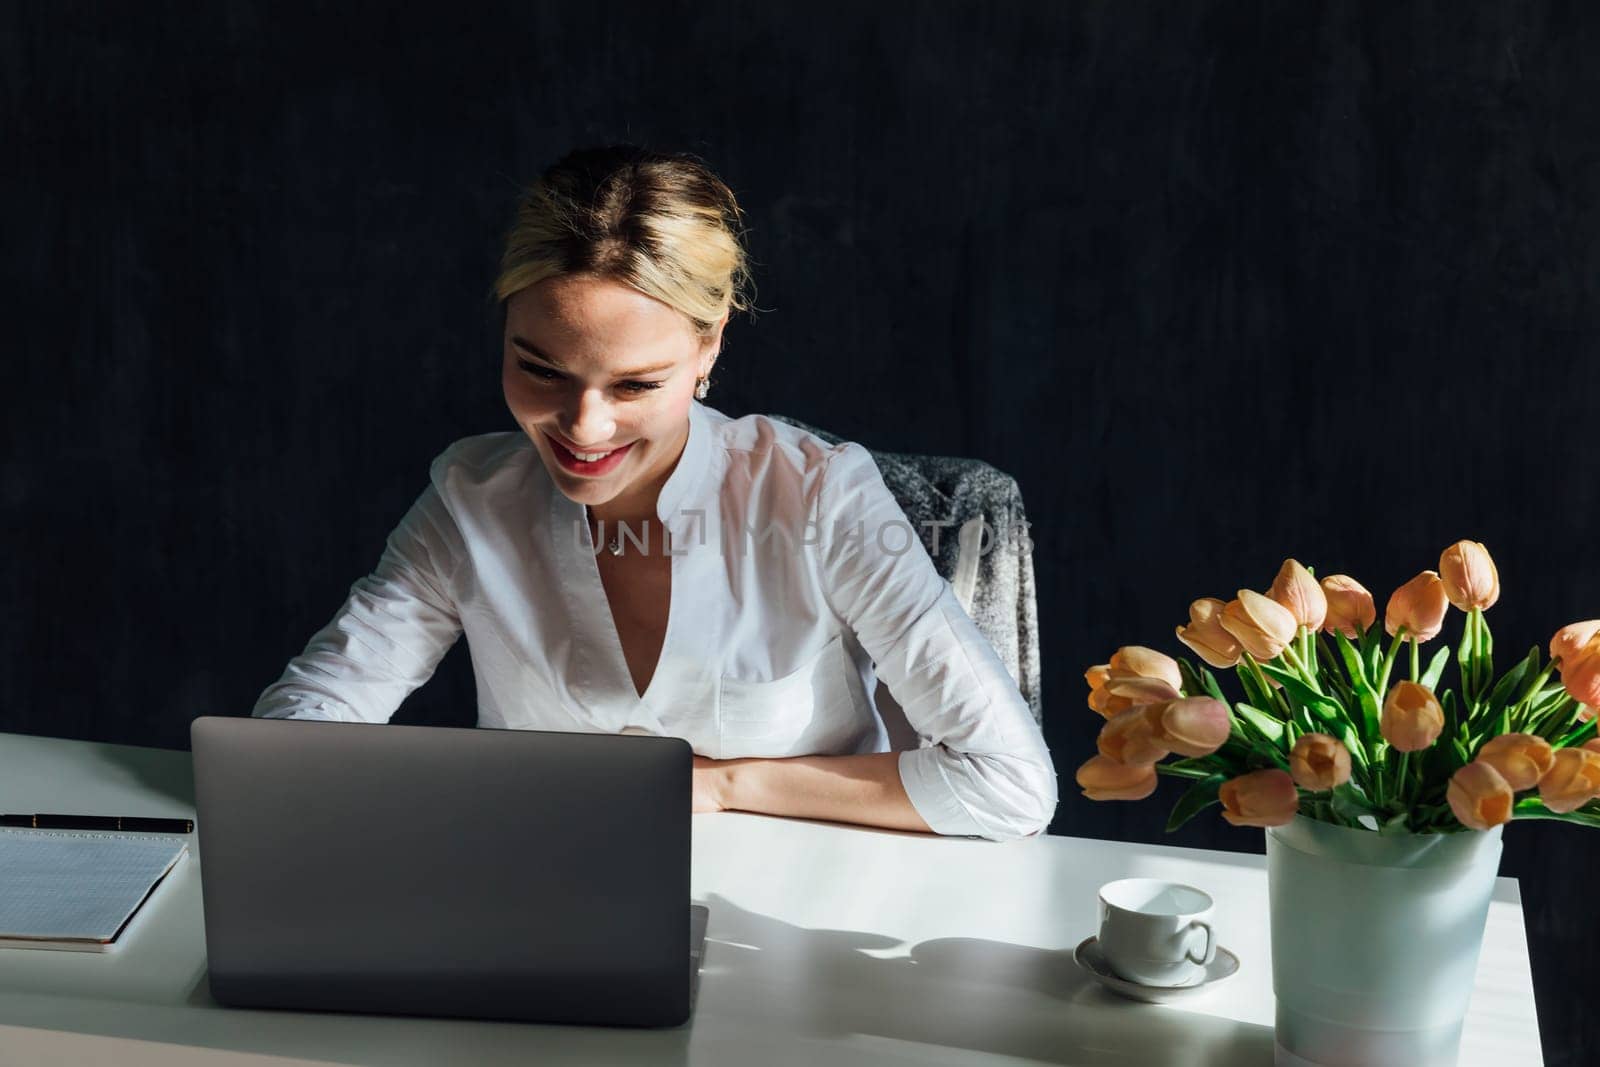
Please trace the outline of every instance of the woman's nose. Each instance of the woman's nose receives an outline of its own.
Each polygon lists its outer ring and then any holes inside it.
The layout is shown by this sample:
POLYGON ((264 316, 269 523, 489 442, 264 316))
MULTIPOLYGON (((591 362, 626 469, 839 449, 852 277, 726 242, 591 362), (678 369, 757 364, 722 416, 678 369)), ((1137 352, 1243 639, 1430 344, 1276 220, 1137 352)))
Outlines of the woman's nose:
POLYGON ((610 407, 598 390, 584 390, 578 394, 567 435, 573 444, 581 446, 607 444, 614 433, 615 423, 610 411, 610 407))

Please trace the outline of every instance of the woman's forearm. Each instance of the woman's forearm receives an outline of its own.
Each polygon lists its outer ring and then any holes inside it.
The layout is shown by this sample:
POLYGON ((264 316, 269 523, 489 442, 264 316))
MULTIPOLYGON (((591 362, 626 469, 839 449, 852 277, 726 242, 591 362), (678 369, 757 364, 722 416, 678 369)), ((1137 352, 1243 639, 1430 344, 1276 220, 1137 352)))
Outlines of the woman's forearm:
POLYGON ((860 824, 907 831, 933 832, 912 805, 900 778, 897 751, 843 756, 806 756, 776 759, 742 758, 715 762, 720 804, 724 809, 860 824))

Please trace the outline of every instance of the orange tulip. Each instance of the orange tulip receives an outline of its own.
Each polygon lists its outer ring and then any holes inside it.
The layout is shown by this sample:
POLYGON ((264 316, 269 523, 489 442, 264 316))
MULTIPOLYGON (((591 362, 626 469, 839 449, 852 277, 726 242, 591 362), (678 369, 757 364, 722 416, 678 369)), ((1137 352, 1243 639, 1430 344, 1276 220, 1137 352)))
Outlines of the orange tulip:
POLYGON ((1218 598, 1204 598, 1193 601, 1189 607, 1190 623, 1176 627, 1176 636, 1210 666, 1219 669, 1231 668, 1239 662, 1241 650, 1239 642, 1221 626, 1221 618, 1225 603, 1218 598))
POLYGON ((1322 792, 1330 790, 1348 781, 1351 776, 1351 754, 1344 744, 1330 735, 1319 733, 1308 733, 1298 737, 1290 754, 1290 774, 1297 785, 1310 792, 1322 792))
POLYGON ((1511 818, 1514 798, 1512 789, 1500 773, 1490 764, 1480 761, 1474 761, 1455 771, 1447 788, 1447 802, 1458 820, 1467 828, 1481 831, 1508 822, 1511 818))
POLYGON ((1593 706, 1600 705, 1600 632, 1597 632, 1578 650, 1562 660, 1561 678, 1564 689, 1574 700, 1583 705, 1593 706))
POLYGON ((1557 631, 1550 642, 1549 655, 1552 660, 1564 661, 1577 653, 1596 633, 1600 633, 1600 619, 1596 619, 1570 624, 1557 631))
POLYGON ((1097 747, 1100 754, 1125 765, 1151 764, 1167 756, 1170 750, 1161 743, 1158 734, 1161 713, 1165 705, 1155 704, 1129 708, 1112 717, 1102 728, 1097 739, 1097 747))
POLYGON ((1339 574, 1323 578, 1320 584, 1328 603, 1328 610, 1322 629, 1328 633, 1341 632, 1349 639, 1358 639, 1362 631, 1372 626, 1376 618, 1375 604, 1371 593, 1357 580, 1347 575, 1339 574))
POLYGON ((1289 610, 1299 625, 1317 631, 1323 626, 1328 610, 1327 598, 1320 584, 1297 560, 1289 559, 1284 561, 1267 594, 1269 598, 1289 610))
POLYGON ((1140 800, 1149 796, 1156 788, 1157 774, 1153 764, 1125 765, 1103 755, 1096 755, 1082 765, 1076 773, 1076 780, 1084 795, 1094 800, 1140 800))
POLYGON ((1234 826, 1270 827, 1287 824, 1293 820, 1298 808, 1298 795, 1294 781, 1287 772, 1275 768, 1251 772, 1224 782, 1219 791, 1224 819, 1234 826))
POLYGON ((1158 651, 1140 646, 1125 646, 1112 655, 1109 663, 1092 666, 1086 670, 1084 677, 1090 688, 1088 700, 1089 707, 1107 719, 1131 707, 1177 698, 1181 694, 1182 676, 1176 661, 1158 651))
POLYGON ((1238 590, 1238 598, 1224 605, 1220 623, 1221 627, 1240 642, 1245 650, 1258 661, 1269 661, 1279 656, 1298 634, 1298 624, 1290 611, 1272 599, 1250 590, 1238 590))
POLYGON ((1553 763, 1554 751, 1548 741, 1538 736, 1524 733, 1507 733, 1493 738, 1482 746, 1475 759, 1494 767, 1514 792, 1533 788, 1550 769, 1553 763))
POLYGON ((1581 723, 1586 723, 1596 718, 1597 713, 1600 713, 1600 709, 1598 709, 1594 706, 1585 704, 1580 704, 1576 713, 1576 720, 1581 723))
POLYGON ((1600 795, 1600 753, 1586 747, 1560 749, 1555 751, 1553 768, 1539 781, 1540 797, 1546 807, 1557 813, 1567 813, 1575 810, 1600 795))
POLYGON ((1175 659, 1156 650, 1136 645, 1130 645, 1118 649, 1110 658, 1111 680, 1115 681, 1121 678, 1135 677, 1162 680, 1168 683, 1172 689, 1181 691, 1183 683, 1181 671, 1175 659))
POLYGON ((1381 735, 1396 749, 1403 752, 1411 752, 1425 749, 1432 745, 1442 731, 1444 723, 1443 710, 1434 693, 1426 687, 1408 680, 1401 680, 1391 690, 1383 706, 1380 723, 1381 735))
POLYGON ((1178 698, 1179 692, 1162 679, 1132 676, 1119 678, 1113 672, 1113 677, 1106 685, 1105 689, 1118 711, 1131 707, 1157 703, 1178 698))
POLYGON ((1600 753, 1600 738, 1595 738, 1584 743, 1581 748, 1598 753, 1600 753))
POLYGON ((1402 625, 1406 628, 1407 636, 1420 642, 1434 639, 1442 629, 1444 618, 1450 603, 1440 576, 1432 570, 1425 570, 1403 585, 1393 593, 1386 607, 1385 630, 1392 637, 1402 625))
POLYGON ((1186 757, 1195 758, 1211 755, 1227 741, 1231 731, 1231 714, 1226 704, 1211 697, 1190 697, 1171 701, 1158 707, 1157 740, 1171 750, 1186 757))
POLYGON ((1500 594, 1500 585, 1497 568, 1483 543, 1461 540, 1452 545, 1443 552, 1440 559, 1439 571, 1449 603, 1464 612, 1474 609, 1487 609, 1497 602, 1500 594))

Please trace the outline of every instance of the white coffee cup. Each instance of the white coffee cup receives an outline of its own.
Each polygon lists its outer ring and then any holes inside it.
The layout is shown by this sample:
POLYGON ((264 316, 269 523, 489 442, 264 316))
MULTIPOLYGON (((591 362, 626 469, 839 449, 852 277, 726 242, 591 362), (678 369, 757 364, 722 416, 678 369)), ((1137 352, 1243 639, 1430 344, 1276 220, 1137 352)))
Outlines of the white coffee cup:
POLYGON ((1210 896, 1193 886, 1150 878, 1129 878, 1108 883, 1099 890, 1099 946, 1108 964, 1122 979, 1154 986, 1179 986, 1200 981, 1207 966, 1215 959, 1217 944, 1212 922, 1213 902, 1210 896))

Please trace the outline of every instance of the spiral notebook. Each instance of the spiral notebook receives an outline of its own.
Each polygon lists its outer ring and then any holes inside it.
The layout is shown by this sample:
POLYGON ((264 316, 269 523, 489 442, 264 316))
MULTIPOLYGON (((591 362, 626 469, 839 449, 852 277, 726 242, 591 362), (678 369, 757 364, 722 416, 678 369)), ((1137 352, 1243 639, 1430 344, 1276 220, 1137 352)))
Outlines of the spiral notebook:
POLYGON ((15 829, 0 829, 0 947, 104 952, 115 948, 135 916, 188 852, 187 839, 170 835, 102 833, 83 831, 15 829))

